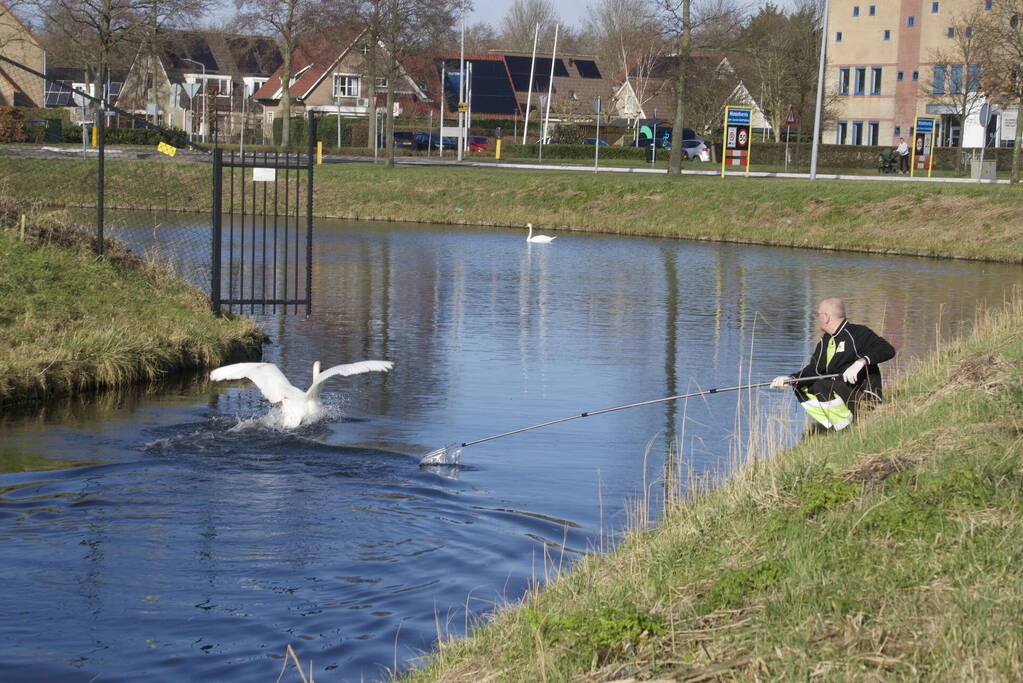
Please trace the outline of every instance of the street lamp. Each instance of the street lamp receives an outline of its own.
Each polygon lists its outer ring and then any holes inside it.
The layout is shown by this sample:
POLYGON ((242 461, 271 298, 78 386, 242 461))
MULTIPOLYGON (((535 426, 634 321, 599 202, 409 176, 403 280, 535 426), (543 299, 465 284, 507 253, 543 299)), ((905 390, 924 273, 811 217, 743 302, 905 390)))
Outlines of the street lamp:
POLYGON ((203 144, 206 142, 206 111, 207 107, 206 94, 206 68, 204 64, 198 61, 188 58, 182 57, 181 60, 189 62, 199 65, 202 69, 202 103, 203 107, 201 123, 202 137, 203 144))

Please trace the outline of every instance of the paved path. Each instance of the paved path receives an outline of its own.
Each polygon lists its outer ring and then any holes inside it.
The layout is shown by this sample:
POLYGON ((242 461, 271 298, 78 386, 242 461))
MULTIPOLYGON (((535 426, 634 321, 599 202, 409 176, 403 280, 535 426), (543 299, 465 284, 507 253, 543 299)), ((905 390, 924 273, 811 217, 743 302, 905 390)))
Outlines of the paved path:
MULTIPOLYGON (((628 167, 602 166, 595 170, 588 166, 547 163, 505 162, 476 161, 471 159, 460 162, 452 158, 422 157, 408 157, 398 156, 395 163, 412 166, 457 167, 551 171, 568 171, 580 173, 614 173, 664 175, 667 170, 644 167, 628 167)), ((817 173, 817 179, 832 180, 976 184, 1008 184, 1009 180, 980 180, 969 178, 910 176, 896 175, 827 174, 817 173)), ((151 160, 158 161, 183 160, 201 162, 210 160, 210 154, 181 148, 173 158, 158 152, 153 148, 134 146, 110 146, 106 148, 107 159, 151 160)), ((96 158, 98 150, 76 146, 57 146, 18 144, 7 144, 0 147, 5 152, 19 156, 33 158, 96 158)), ((373 163, 372 158, 364 156, 323 154, 324 164, 359 163, 373 163)), ((749 177, 764 178, 809 179, 809 174, 751 171, 749 177)), ((701 176, 721 176, 717 165, 707 164, 706 170, 683 166, 682 175, 701 176)), ((744 177, 742 172, 729 172, 727 177, 744 177)))

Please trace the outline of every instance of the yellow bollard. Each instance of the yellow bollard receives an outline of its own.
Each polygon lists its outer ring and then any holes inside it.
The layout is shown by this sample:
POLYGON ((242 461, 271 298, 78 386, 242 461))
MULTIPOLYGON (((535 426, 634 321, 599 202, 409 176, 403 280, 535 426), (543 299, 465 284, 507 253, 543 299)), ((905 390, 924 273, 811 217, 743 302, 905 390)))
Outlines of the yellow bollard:
POLYGON ((502 141, 499 137, 495 142, 495 159, 499 160, 501 156, 501 145, 502 141))
POLYGON ((316 161, 317 165, 322 165, 322 151, 323 145, 322 141, 317 141, 316 161))
POLYGON ((91 147, 98 147, 98 126, 92 124, 91 129, 91 147))

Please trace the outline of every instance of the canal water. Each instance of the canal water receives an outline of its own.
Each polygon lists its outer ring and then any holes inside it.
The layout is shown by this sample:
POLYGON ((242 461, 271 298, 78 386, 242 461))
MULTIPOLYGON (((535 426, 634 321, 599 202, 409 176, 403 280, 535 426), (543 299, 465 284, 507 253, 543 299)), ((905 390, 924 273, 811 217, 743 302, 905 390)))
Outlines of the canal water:
MULTIPOLYGON (((259 421, 269 407, 248 383, 214 384, 193 376, 156 388, 53 403, 35 411, 0 415, 0 559, 4 568, 3 609, 0 613, 0 667, 6 680, 272 680, 289 643, 318 680, 374 680, 411 665, 441 637, 461 634, 477 619, 591 551, 610 547, 641 505, 656 515, 668 445, 677 444, 686 467, 701 475, 725 473, 753 423, 779 424, 786 443, 796 440, 803 424, 787 393, 766 390, 716 395, 686 404, 659 404, 573 421, 469 447, 459 469, 424 470, 419 457, 434 448, 572 414, 694 390, 763 380, 800 368, 814 343, 814 303, 823 296, 845 296, 852 318, 884 334, 900 350, 889 377, 949 336, 968 328, 978 305, 995 304, 1023 280, 1017 266, 562 233, 552 245, 526 245, 525 230, 319 221, 316 226, 313 313, 309 316, 253 311, 272 339, 264 353, 299 386, 307 386, 316 359, 328 365, 366 359, 393 360, 394 370, 330 381, 324 394, 330 419, 292 432, 275 431, 259 421)), ((203 216, 114 214, 115 234, 136 246, 156 243, 188 277, 203 278, 209 223, 203 216)))

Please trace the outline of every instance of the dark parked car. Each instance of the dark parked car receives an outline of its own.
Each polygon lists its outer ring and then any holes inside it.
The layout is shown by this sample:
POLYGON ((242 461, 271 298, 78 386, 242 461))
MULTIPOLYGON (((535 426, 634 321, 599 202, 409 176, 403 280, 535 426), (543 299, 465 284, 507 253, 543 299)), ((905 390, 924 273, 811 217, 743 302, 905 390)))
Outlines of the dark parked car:
POLYGON ((432 151, 440 149, 457 149, 457 142, 453 139, 449 137, 441 137, 438 133, 416 132, 414 136, 415 149, 432 151))
POLYGON ((597 140, 599 139, 592 137, 584 139, 585 145, 592 145, 596 144, 600 146, 609 146, 609 143, 602 139, 597 140))
MULTIPOLYGON (((416 149, 416 142, 414 138, 414 134, 410 131, 396 131, 393 132, 394 149, 416 149)), ((382 130, 378 136, 378 147, 383 148, 385 145, 385 134, 382 130)))

